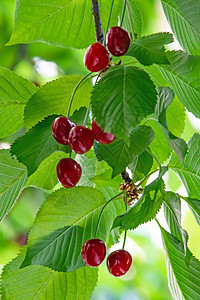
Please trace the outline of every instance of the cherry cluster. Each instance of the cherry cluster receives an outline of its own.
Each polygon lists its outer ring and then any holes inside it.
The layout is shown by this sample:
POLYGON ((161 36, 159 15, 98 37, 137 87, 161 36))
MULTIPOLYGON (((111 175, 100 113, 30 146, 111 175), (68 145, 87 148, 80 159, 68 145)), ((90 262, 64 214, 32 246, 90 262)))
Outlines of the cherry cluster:
MULTIPOLYGON (((102 263, 105 258, 106 254, 106 246, 104 242, 102 240, 98 239, 90 239, 83 244, 81 253, 83 260, 87 266, 93 267, 97 267, 98 266, 102 263)), ((113 252, 108 255, 107 260, 107 267, 109 271, 113 276, 118 277, 119 277, 126 274, 130 268, 130 267, 132 263, 132 257, 128 251, 122 249, 113 252)))
MULTIPOLYGON (((67 118, 62 116, 55 119, 52 124, 52 133, 56 141, 61 144, 70 146, 73 152, 79 154, 83 154, 89 151, 93 145, 94 139, 98 142, 104 144, 109 144, 114 141, 115 137, 113 134, 104 132, 97 124, 96 119, 93 120, 92 125, 92 130, 83 126, 76 126, 76 124, 67 118)), ((58 179, 62 185, 66 188, 72 188, 77 184, 81 177, 82 172, 81 167, 74 159, 68 158, 62 158, 57 165, 57 175, 58 179)))
POLYGON ((86 68, 92 72, 97 72, 102 70, 106 68, 110 62, 110 58, 109 51, 112 55, 117 57, 125 55, 130 45, 130 38, 128 32, 118 26, 114 26, 108 30, 106 38, 107 40, 107 45, 109 52, 108 52, 105 46, 99 43, 95 43, 91 45, 90 45, 85 54, 85 58, 84 59, 86 68))

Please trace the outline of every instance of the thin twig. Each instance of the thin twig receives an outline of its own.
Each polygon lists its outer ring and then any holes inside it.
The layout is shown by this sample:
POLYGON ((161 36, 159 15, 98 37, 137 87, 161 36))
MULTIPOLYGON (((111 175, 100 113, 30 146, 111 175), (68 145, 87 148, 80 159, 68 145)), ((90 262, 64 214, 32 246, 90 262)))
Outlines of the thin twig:
POLYGON ((103 44, 104 40, 104 35, 101 23, 100 13, 98 0, 92 0, 92 11, 94 18, 95 25, 96 37, 96 41, 102 44, 103 44))

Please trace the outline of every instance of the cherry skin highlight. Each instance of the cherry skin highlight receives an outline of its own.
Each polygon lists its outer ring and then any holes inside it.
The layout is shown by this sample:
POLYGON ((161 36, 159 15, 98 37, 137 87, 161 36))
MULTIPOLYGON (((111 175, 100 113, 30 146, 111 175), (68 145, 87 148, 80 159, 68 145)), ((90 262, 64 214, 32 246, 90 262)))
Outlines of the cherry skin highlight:
POLYGON ((96 267, 100 265, 105 258, 106 254, 106 246, 104 242, 102 240, 98 239, 90 239, 83 244, 82 248, 81 253, 83 260, 87 266, 94 267, 96 267))
POLYGON ((57 165, 57 169, 56 169, 59 182, 66 188, 71 188, 75 186, 78 182, 80 180, 81 174, 82 173, 81 166, 74 160, 70 158, 62 158, 57 165))
POLYGON ((111 133, 104 132, 104 130, 100 127, 97 125, 96 118, 94 118, 92 124, 92 130, 94 137, 94 139, 98 142, 102 144, 108 144, 112 143, 115 139, 117 137, 111 133))
POLYGON ((130 45, 130 38, 128 32, 118 26, 113 26, 115 27, 110 28, 107 34, 107 45, 108 49, 113 56, 123 56, 127 52, 130 45))
POLYGON ((91 148, 94 142, 93 131, 88 128, 81 126, 77 126, 72 128, 69 134, 69 143, 71 147, 71 148, 75 153, 82 154, 88 152, 91 148))
POLYGON ((102 70, 105 69, 109 62, 109 54, 106 48, 102 44, 98 43, 93 43, 95 44, 90 45, 86 51, 84 59, 84 62, 87 69, 92 72, 97 72, 102 70))
POLYGON ((126 274, 130 268, 130 267, 132 263, 132 257, 129 252, 128 252, 124 250, 118 250, 109 254, 109 255, 107 258, 107 267, 109 271, 113 276, 118 277, 119 277, 126 274))
POLYGON ((67 118, 63 116, 62 116, 55 119, 52 124, 52 133, 54 137, 57 142, 64 145, 68 145, 68 136, 70 131, 72 127, 76 126, 76 124, 71 121, 67 118))

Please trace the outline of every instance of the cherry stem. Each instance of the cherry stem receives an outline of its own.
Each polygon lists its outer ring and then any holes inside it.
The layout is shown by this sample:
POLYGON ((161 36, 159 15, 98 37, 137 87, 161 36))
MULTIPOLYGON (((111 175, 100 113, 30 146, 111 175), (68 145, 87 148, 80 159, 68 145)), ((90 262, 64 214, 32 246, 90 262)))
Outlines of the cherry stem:
POLYGON ((126 9, 127 1, 128 0, 125 0, 124 5, 122 16, 121 23, 120 22, 120 27, 122 27, 124 19, 126 9))
POLYGON ((100 13, 98 0, 92 0, 92 12, 94 17, 95 27, 96 37, 96 41, 102 44, 103 44, 104 40, 104 35, 101 23, 100 13))
POLYGON ((114 0, 112 2, 112 3, 109 16, 107 26, 105 35, 104 40, 104 46, 106 46, 106 34, 107 34, 110 22, 113 9, 114 5, 114 0))
POLYGON ((112 201, 124 193, 122 192, 116 195, 105 203, 100 213, 97 224, 94 236, 96 239, 97 232, 99 227, 102 214, 107 205, 112 201))
MULTIPOLYGON (((124 238, 122 249, 124 250, 126 239, 127 233, 127 229, 125 229, 124 238)), ((127 199, 127 192, 125 195, 125 200, 126 210, 126 212, 128 208, 127 199)))
POLYGON ((76 86, 73 92, 70 100, 69 105, 67 116, 68 119, 69 117, 71 108, 74 97, 77 90, 81 84, 88 76, 92 74, 92 72, 89 73, 82 78, 76 86))
POLYGON ((153 174, 158 171, 160 170, 158 169, 157 169, 153 171, 143 178, 136 186, 136 188, 140 186, 141 186, 142 183, 146 181, 146 179, 147 179, 153 174))

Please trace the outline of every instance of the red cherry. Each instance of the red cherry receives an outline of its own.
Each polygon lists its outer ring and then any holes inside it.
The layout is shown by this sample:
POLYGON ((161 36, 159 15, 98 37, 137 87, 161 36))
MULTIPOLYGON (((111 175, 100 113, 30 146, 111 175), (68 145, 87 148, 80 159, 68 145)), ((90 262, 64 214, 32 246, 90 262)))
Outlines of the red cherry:
POLYGON ((110 133, 104 132, 104 130, 100 127, 97 125, 96 118, 94 118, 92 124, 92 130, 94 137, 96 141, 102 144, 108 144, 112 143, 115 139, 116 138, 115 135, 114 135, 110 133))
POLYGON ((60 183, 66 188, 70 188, 74 187, 77 184, 80 179, 81 175, 82 172, 81 167, 76 161, 70 158, 62 158, 57 165, 57 176, 60 183))
POLYGON ((105 258, 106 254, 106 246, 104 242, 102 240, 98 239, 90 239, 83 244, 82 247, 81 253, 83 260, 87 266, 94 267, 96 267, 100 265, 105 258))
POLYGON ((90 45, 86 51, 84 59, 84 61, 86 68, 92 72, 96 72, 100 71, 105 68, 108 65, 109 61, 109 54, 106 48, 102 44, 98 43, 93 43, 95 44, 90 45))
POLYGON ((132 257, 129 252, 128 252, 124 250, 118 250, 109 254, 109 255, 107 258, 107 267, 109 271, 113 276, 118 277, 123 275, 126 274, 130 267, 132 263, 132 257))
POLYGON ((67 118, 63 116, 55 119, 52 124, 52 133, 57 142, 61 144, 65 145, 69 144, 68 140, 68 136, 70 131, 72 127, 76 126, 75 123, 74 123, 67 118))
POLYGON ((130 38, 128 32, 118 26, 117 26, 110 28, 107 34, 107 46, 111 54, 115 56, 120 56, 125 55, 126 51, 127 52, 130 45, 130 38))
POLYGON ((72 150, 77 153, 80 154, 82 154, 88 152, 92 146, 94 142, 93 131, 88 128, 81 126, 77 126, 72 128, 69 134, 69 142, 72 150))

